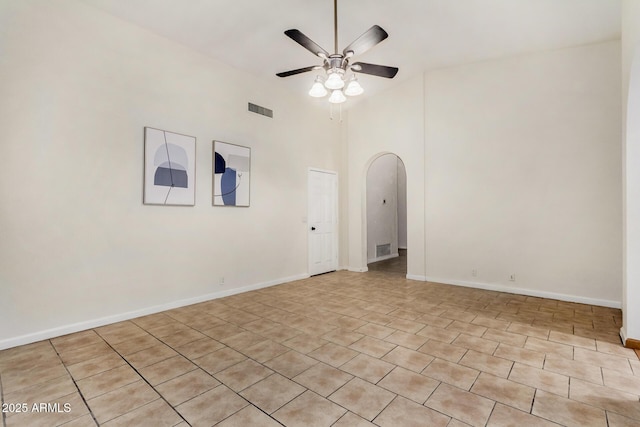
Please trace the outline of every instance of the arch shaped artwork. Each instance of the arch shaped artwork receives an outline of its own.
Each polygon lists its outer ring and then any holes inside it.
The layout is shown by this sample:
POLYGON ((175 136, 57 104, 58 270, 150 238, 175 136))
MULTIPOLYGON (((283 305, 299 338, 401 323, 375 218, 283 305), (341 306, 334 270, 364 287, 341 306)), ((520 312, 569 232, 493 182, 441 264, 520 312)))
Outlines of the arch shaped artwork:
POLYGON ((157 167, 154 176, 154 185, 173 187, 188 188, 188 183, 189 179, 187 173, 188 157, 185 149, 174 144, 167 143, 163 146, 157 148, 154 160, 154 163, 157 167))
POLYGON ((189 136, 152 128, 145 127, 145 170, 143 203, 148 204, 171 205, 182 205, 193 206, 195 202, 195 146, 196 138, 189 136))

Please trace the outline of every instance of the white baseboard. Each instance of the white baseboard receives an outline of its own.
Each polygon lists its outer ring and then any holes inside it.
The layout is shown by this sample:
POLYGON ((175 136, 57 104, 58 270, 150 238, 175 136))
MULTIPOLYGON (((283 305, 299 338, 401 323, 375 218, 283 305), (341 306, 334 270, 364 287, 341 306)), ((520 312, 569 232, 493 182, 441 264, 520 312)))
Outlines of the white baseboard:
POLYGON ((309 274, 302 274, 269 281, 238 288, 230 289, 172 302, 123 313, 66 325, 11 338, 0 340, 0 350, 14 347, 73 333, 135 318, 181 307, 216 299, 241 293, 273 286, 298 280, 309 278, 309 274))
POLYGON ((620 330, 620 334, 619 332, 620 337, 622 340, 622 344, 625 345, 628 337, 627 336, 626 331, 624 327, 621 327, 620 330))
POLYGON ((399 257, 399 254, 397 253, 393 254, 392 254, 379 257, 367 260, 367 263, 372 263, 385 260, 394 258, 399 257))
POLYGON ((361 272, 366 272, 368 271, 368 267, 356 268, 350 267, 349 266, 348 271, 353 272, 358 272, 363 273, 361 272))
POLYGON ((488 290, 516 294, 553 299, 564 301, 615 308, 622 308, 621 301, 615 301, 591 298, 544 291, 512 287, 496 284, 455 280, 408 274, 405 277, 410 280, 424 281, 488 290))
POLYGON ((523 295, 553 299, 564 301, 614 308, 622 308, 621 302, 565 294, 521 288, 511 287, 499 284, 492 284, 477 282, 472 282, 429 277, 424 278, 429 282, 441 283, 459 286, 475 288, 523 295))
POLYGON ((385 255, 377 257, 378 258, 367 259, 367 264, 371 264, 373 262, 383 261, 389 259, 393 258, 397 258, 401 255, 397 253, 394 253, 396 254, 385 255))

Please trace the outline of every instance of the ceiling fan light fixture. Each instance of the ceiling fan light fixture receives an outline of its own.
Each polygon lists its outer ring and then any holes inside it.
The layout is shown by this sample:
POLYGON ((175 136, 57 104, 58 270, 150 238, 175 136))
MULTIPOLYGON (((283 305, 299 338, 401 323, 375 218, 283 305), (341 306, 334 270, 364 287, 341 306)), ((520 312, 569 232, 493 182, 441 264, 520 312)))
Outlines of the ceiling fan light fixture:
POLYGON ((345 102, 347 98, 345 96, 341 90, 337 89, 338 90, 334 90, 329 98, 329 102, 333 104, 339 104, 345 102))
POLYGON ((309 92, 308 92, 310 96, 317 98, 321 98, 327 96, 328 92, 324 85, 320 76, 317 76, 317 77, 309 92))
POLYGON ((340 73, 336 71, 331 71, 327 79, 324 84, 327 89, 334 90, 341 89, 344 87, 345 83, 340 73))
POLYGON ((344 92, 345 95, 350 96, 357 96, 363 93, 365 91, 359 83, 357 79, 354 75, 349 82, 344 92))

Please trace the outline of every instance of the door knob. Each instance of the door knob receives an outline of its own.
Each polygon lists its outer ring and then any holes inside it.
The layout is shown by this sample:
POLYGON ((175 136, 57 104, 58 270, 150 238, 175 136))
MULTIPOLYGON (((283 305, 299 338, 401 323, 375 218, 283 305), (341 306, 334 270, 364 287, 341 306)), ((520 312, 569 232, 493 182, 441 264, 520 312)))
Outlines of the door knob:
POLYGON ((312 231, 315 231, 316 229, 313 225, 311 228, 312 231))

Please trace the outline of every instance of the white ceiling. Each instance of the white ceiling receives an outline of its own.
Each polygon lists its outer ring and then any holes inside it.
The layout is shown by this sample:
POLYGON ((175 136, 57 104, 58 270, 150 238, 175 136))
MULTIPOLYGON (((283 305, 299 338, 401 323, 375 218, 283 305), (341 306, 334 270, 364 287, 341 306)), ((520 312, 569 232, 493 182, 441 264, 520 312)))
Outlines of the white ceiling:
MULTIPOLYGON (((620 0, 338 0, 338 34, 340 51, 374 24, 378 24, 389 33, 389 38, 364 54, 351 60, 399 67, 399 74, 392 80, 359 74, 359 78, 368 96, 426 70, 528 52, 559 48, 616 39, 620 38, 620 0)), ((333 54, 333 0, 83 0, 88 4, 213 57, 232 66, 296 91, 305 96, 315 76, 312 72, 281 79, 274 73, 318 64, 322 61, 284 35, 284 30, 296 28, 333 54)))

